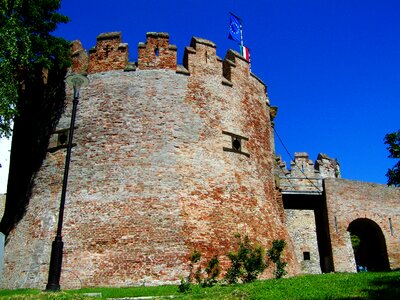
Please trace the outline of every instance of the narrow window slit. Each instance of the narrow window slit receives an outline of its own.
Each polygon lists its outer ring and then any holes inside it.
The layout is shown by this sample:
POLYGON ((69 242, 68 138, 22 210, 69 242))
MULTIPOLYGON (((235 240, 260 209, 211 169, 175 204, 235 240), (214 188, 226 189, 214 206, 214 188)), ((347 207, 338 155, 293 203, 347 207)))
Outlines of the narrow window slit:
POLYGON ((310 260, 310 252, 306 251, 304 252, 303 253, 303 260, 306 260, 304 261, 309 260, 310 260))
POLYGON ((394 234, 392 220, 391 218, 388 218, 389 222, 390 232, 391 236, 394 236, 394 234))

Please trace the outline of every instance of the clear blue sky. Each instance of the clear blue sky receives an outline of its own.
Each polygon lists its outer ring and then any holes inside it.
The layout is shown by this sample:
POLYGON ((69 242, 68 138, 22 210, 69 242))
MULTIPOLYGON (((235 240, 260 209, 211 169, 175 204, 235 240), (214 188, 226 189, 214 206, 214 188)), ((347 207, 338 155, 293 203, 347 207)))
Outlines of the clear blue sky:
MULTIPOLYGON (((384 134, 400 129, 400 0, 330 0, 200 1, 196 0, 164 1, 157 0, 147 1, 118 0, 114 1, 63 0, 61 12, 71 18, 71 22, 60 26, 54 34, 70 40, 80 39, 87 50, 95 45, 97 35, 103 32, 122 31, 123 41, 130 44, 130 61, 137 61, 137 43, 145 41, 147 31, 169 32, 170 42, 178 46, 178 63, 181 65, 184 47, 189 45, 192 36, 206 38, 217 44, 217 53, 222 59, 229 48, 238 50, 237 44, 227 38, 228 33, 229 11, 243 18, 244 44, 251 49, 252 71, 268 85, 268 92, 272 105, 279 107, 276 129, 290 152, 308 152, 314 161, 319 151, 339 160, 343 178, 382 183, 386 183, 385 171, 396 163, 387 157, 388 153, 383 142, 384 134)), ((277 151, 288 164, 290 158, 276 139, 277 151)))

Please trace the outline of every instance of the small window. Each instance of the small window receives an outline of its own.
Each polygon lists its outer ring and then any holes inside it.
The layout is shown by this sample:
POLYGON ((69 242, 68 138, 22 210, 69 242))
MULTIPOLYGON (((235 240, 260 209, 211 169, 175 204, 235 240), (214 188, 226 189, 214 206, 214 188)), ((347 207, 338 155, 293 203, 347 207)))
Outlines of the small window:
POLYGON ((157 46, 154 50, 155 56, 158 57, 159 55, 159 49, 157 46))
POLYGON ((236 137, 234 137, 232 142, 232 146, 236 151, 240 152, 241 150, 241 144, 240 139, 239 139, 236 137))
MULTIPOLYGON (((66 148, 68 147, 69 137, 69 128, 63 128, 65 129, 60 129, 55 131, 51 136, 49 141, 49 145, 47 150, 52 153, 60 149, 66 148)), ((73 147, 77 145, 74 143, 71 145, 73 147)))
POLYGON ((303 258, 306 262, 306 260, 310 260, 310 252, 306 251, 304 252, 303 253, 303 258))
POLYGON ((243 143, 248 141, 249 139, 245 137, 229 132, 225 131, 222 131, 222 133, 231 137, 231 143, 230 147, 223 147, 224 152, 225 151, 237 153, 250 157, 250 154, 246 153, 242 151, 242 147, 243 143))
POLYGON ((58 146, 63 146, 67 144, 68 134, 68 132, 67 131, 63 131, 58 134, 58 146))

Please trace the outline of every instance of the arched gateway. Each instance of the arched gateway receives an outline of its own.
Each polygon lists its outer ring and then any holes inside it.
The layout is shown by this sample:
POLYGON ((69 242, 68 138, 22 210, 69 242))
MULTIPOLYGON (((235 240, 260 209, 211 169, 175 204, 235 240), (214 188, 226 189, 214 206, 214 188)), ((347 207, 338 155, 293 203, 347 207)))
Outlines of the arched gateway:
POLYGON ((351 222, 347 230, 350 232, 352 238, 352 242, 357 268, 359 270, 366 269, 370 271, 385 271, 390 269, 385 238, 379 225, 370 219, 364 218, 360 218, 351 222))

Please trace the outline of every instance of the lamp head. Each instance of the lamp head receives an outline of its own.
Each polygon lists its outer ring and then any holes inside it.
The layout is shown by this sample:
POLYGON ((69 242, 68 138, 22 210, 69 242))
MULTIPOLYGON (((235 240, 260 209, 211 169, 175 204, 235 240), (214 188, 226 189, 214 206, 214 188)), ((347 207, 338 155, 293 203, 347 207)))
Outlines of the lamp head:
POLYGON ((89 81, 87 77, 81 74, 70 74, 72 75, 68 75, 65 80, 68 85, 73 87, 74 91, 74 99, 78 99, 79 97, 80 88, 83 86, 84 86, 88 85, 89 81))

